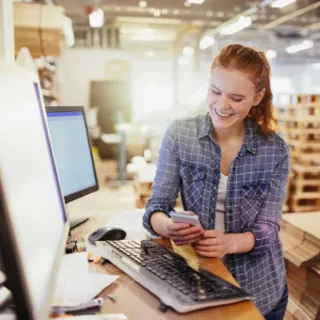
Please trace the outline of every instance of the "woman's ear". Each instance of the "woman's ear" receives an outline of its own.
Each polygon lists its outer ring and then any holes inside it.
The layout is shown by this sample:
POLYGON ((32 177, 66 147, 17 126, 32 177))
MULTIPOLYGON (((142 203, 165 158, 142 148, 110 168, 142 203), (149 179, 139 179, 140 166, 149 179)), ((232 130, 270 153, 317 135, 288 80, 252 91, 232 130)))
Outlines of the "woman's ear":
POLYGON ((266 91, 265 87, 264 89, 263 89, 259 92, 255 94, 253 104, 253 106, 257 106, 261 101, 266 91))

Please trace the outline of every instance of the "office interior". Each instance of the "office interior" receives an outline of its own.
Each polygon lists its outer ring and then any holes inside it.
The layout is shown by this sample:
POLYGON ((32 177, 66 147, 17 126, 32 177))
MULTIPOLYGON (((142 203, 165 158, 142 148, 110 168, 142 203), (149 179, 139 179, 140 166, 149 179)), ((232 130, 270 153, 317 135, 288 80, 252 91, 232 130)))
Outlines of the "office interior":
MULTIPOLYGON (((169 123, 175 119, 207 113, 208 108, 206 100, 212 59, 226 44, 239 43, 265 51, 272 70, 271 82, 277 133, 285 139, 290 149, 290 171, 282 217, 280 235, 283 246, 289 292, 289 299, 285 319, 320 319, 320 43, 320 0, 262 0, 257 1, 227 0, 160 0, 110 0, 88 1, 46 0, 0 0, 0 33, 1 83, 13 92, 1 94, 5 102, 0 107, 2 121, 1 138, 4 148, 0 172, 1 190, 1 248, 3 255, 0 265, 0 319, 46 319, 57 297, 54 293, 65 257, 85 253, 85 272, 114 276, 119 278, 104 278, 105 284, 91 298, 102 296, 104 304, 94 315, 112 314, 115 319, 208 319, 264 319, 251 301, 239 302, 224 306, 213 306, 186 313, 162 309, 158 296, 134 277, 101 257, 99 250, 92 248, 88 237, 101 227, 118 228, 125 231, 128 240, 151 238, 142 225, 142 216, 147 202, 151 195, 162 138, 169 123), (27 232, 18 233, 19 217, 9 212, 19 210, 10 203, 10 182, 18 184, 17 177, 5 168, 9 163, 21 173, 33 171, 32 158, 47 166, 47 170, 39 166, 50 182, 43 185, 42 196, 47 191, 54 195, 51 203, 60 210, 61 221, 53 220, 59 232, 54 233, 48 226, 48 220, 35 217, 27 232), (14 267, 9 272, 7 259, 13 264, 27 265, 21 244, 26 236, 34 233, 34 242, 42 222, 47 233, 55 255, 46 259, 52 262, 45 274, 50 284, 38 283, 44 298, 37 300, 28 267, 14 267), (23 104, 16 112, 24 113, 39 107, 40 114, 29 113, 35 126, 24 124, 20 128, 8 106, 20 105, 14 92, 18 85, 22 97, 29 99, 23 111, 23 104), (18 145, 27 137, 32 137, 34 155, 24 154, 29 149, 18 145), (6 116, 17 124, 10 129, 4 126, 6 116), (30 130, 25 138, 21 130, 30 130), (32 133, 37 128, 37 141, 32 133), (36 91, 27 88, 35 84, 36 91)), ((207 262, 201 260, 197 262, 236 286, 235 280, 219 259, 207 262)), ((156 240, 183 256, 195 260, 190 248, 177 248, 173 243, 156 240)), ((181 200, 177 197, 176 210, 182 210, 181 200)), ((21 180, 21 190, 28 187, 21 180)), ((90 290, 83 283, 82 290, 90 290)))

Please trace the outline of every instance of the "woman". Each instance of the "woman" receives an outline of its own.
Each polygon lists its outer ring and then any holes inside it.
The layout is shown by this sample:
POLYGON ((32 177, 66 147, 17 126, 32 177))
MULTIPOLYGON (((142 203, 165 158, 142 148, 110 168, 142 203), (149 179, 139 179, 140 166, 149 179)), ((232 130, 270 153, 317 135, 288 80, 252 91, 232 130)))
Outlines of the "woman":
POLYGON ((279 237, 279 228, 289 169, 289 153, 286 143, 272 131, 272 94, 270 86, 270 66, 263 52, 237 44, 223 48, 212 63, 210 84, 207 97, 210 112, 205 116, 175 120, 169 127, 162 142, 155 181, 153 185, 152 196, 147 204, 144 220, 144 227, 151 232, 172 239, 178 245, 191 243, 199 256, 223 258, 229 270, 244 289, 255 297, 254 301, 266 319, 283 319, 287 303, 287 286, 282 247, 279 237), (197 214, 203 228, 182 223, 174 223, 170 218, 179 190, 181 191, 182 201, 186 214, 197 214))

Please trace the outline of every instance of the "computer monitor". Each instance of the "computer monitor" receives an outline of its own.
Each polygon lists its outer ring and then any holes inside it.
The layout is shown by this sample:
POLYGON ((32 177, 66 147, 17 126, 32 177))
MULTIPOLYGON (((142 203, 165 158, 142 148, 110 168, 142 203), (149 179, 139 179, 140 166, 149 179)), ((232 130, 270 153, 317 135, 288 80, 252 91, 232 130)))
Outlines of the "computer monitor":
MULTIPOLYGON (((66 203, 84 196, 99 189, 92 153, 84 109, 83 107, 46 107, 47 116, 52 144, 62 190, 66 203)), ((71 227, 74 227, 88 218, 73 219, 74 217, 71 217, 71 227)))
POLYGON ((65 209, 63 196, 60 188, 49 137, 44 107, 38 80, 36 74, 17 66, 10 65, 0 62, 0 193, 0 245, 2 261, 8 280, 8 285, 12 293, 18 319, 31 320, 47 319, 52 297, 53 288, 59 265, 64 251, 69 229, 69 224, 65 209))

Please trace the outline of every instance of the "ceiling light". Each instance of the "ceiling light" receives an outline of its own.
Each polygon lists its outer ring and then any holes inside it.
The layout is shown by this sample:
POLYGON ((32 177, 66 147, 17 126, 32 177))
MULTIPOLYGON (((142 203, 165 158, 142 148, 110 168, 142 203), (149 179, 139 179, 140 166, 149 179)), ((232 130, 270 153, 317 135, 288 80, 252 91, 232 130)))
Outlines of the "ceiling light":
POLYGON ((184 47, 183 50, 183 55, 186 56, 193 56, 194 52, 194 48, 192 47, 184 47))
POLYGON ((289 46, 285 49, 286 51, 287 52, 291 54, 296 53, 296 52, 312 48, 314 46, 314 42, 310 40, 304 40, 304 41, 300 43, 295 45, 289 46))
POLYGON ((205 49, 211 46, 215 43, 215 39, 213 37, 209 36, 204 36, 201 40, 199 44, 200 49, 205 49))
POLYGON ((206 0, 188 0, 188 2, 192 4, 196 4, 200 5, 206 0))
POLYGON ((138 40, 146 41, 150 41, 154 39, 154 30, 150 28, 146 28, 148 29, 144 29, 140 30, 140 31, 135 38, 138 40))
POLYGON ((100 28, 103 26, 104 22, 104 11, 100 8, 99 8, 95 10, 89 15, 89 23, 92 28, 100 28))
POLYGON ((147 7, 147 2, 145 1, 139 1, 139 7, 143 8, 147 7))
POLYGON ((225 35, 230 35, 240 31, 241 30, 251 25, 252 21, 251 17, 241 16, 235 21, 235 22, 221 29, 220 34, 225 35))
POLYGON ((271 5, 271 7, 276 8, 282 8, 291 4, 295 2, 297 0, 278 0, 274 1, 271 5))
POLYGON ((168 14, 168 9, 165 8, 161 10, 161 13, 164 14, 168 14))
POLYGON ((153 13, 153 14, 155 17, 159 17, 161 15, 161 11, 159 9, 155 9, 153 13))
POLYGON ((277 52, 273 50, 267 50, 266 53, 267 58, 270 60, 276 58, 277 54, 277 52))

